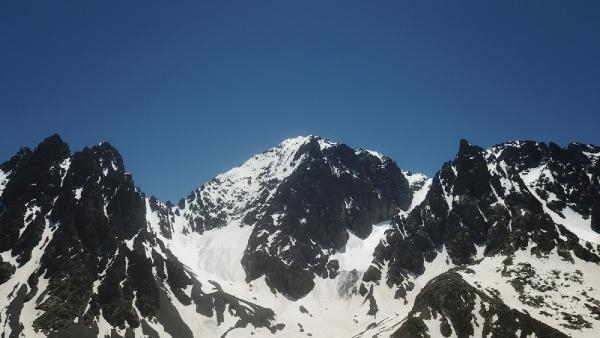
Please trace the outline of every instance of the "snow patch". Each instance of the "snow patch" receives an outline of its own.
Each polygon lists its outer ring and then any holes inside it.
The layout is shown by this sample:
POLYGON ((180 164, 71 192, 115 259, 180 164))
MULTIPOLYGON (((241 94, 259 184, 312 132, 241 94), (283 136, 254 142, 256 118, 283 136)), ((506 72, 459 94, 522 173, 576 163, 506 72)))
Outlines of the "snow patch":
POLYGON ((70 167, 71 163, 71 158, 66 158, 59 166, 63 172, 62 171, 61 181, 61 186, 63 181, 64 183, 64 178, 65 178, 68 171, 70 167))
POLYGON ((391 221, 386 221, 373 226, 371 233, 367 238, 363 239, 360 238, 348 231, 349 238, 346 244, 344 252, 339 252, 330 256, 330 260, 337 259, 339 263, 339 270, 346 271, 356 270, 360 272, 365 272, 369 267, 373 259, 373 254, 376 247, 384 236, 386 230, 390 228, 391 221))
POLYGON ((600 291, 596 287, 600 282, 600 270, 597 264, 584 261, 574 256, 575 264, 561 258, 555 249, 546 257, 536 257, 531 254, 532 243, 527 249, 517 251, 511 258, 511 263, 505 262, 506 256, 499 255, 484 258, 477 264, 469 265, 470 273, 463 271, 459 272, 463 279, 473 286, 493 297, 500 296, 505 304, 511 308, 528 313, 534 318, 575 337, 596 337, 598 332, 594 330, 600 325, 600 319, 596 318, 585 305, 588 297, 595 299, 600 299, 600 291), (574 329, 565 326, 566 321, 563 313, 578 314, 585 320, 593 324, 590 328, 574 329), (523 293, 519 293, 514 285, 515 281, 523 288, 523 293))
POLYGON ((0 169, 0 197, 1 197, 8 181, 8 177, 10 174, 10 172, 6 173, 0 169))
MULTIPOLYGON (((16 270, 12 277, 7 281, 0 285, 0 313, 6 314, 9 306, 15 296, 14 290, 18 290, 24 285, 29 292, 31 290, 27 283, 29 276, 39 269, 41 258, 44 253, 46 247, 53 237, 54 233, 57 229, 57 225, 51 227, 47 217, 40 241, 32 250, 30 260, 21 266, 17 266, 16 270)), ((40 278, 38 282, 38 290, 35 297, 24 303, 21 313, 20 320, 24 327, 24 336, 29 337, 43 337, 44 335, 40 332, 35 332, 33 328, 33 321, 41 314, 35 308, 35 302, 40 296, 47 286, 47 282, 44 278, 40 278)), ((2 316, 0 324, 5 328, 8 324, 8 316, 2 316)), ((5 251, 3 254, 3 259, 7 256, 5 251)))
POLYGON ((187 220, 181 216, 176 216, 173 225, 172 239, 164 238, 159 231, 159 216, 150 208, 148 198, 146 204, 146 219, 154 233, 179 260, 199 276, 224 281, 245 282, 245 272, 241 264, 242 258, 252 231, 251 226, 244 226, 238 221, 234 221, 225 226, 209 230, 201 234, 194 231, 189 232, 187 220))
POLYGON ((568 207, 562 210, 563 216, 550 209, 547 205, 547 201, 540 197, 536 191, 536 187, 540 179, 545 178, 549 180, 552 176, 545 164, 539 167, 531 169, 520 174, 522 180, 529 188, 530 193, 539 200, 543 207, 545 212, 550 216, 555 223, 563 225, 568 230, 575 234, 581 239, 591 243, 600 244, 600 235, 591 229, 591 218, 586 219, 581 215, 568 207))
POLYGON ((355 152, 357 154, 366 153, 377 158, 382 162, 384 162, 386 158, 385 156, 378 152, 370 150, 364 149, 360 149, 355 152))
POLYGON ((75 188, 74 193, 75 198, 78 202, 80 200, 82 191, 83 189, 83 187, 81 187, 76 189, 75 188))

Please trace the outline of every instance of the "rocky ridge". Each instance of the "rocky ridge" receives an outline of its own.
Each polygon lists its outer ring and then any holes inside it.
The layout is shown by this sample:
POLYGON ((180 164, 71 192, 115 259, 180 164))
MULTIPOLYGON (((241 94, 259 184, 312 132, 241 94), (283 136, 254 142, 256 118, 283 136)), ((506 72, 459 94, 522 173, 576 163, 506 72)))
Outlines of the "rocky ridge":
POLYGON ((390 159, 373 151, 357 150, 314 136, 291 138, 206 183, 176 205, 145 195, 135 186, 117 151, 107 142, 72 154, 66 144, 55 134, 33 150, 24 148, 0 167, 0 295, 3 305, 0 317, 4 336, 176 336, 329 336, 370 336, 374 334, 402 336, 508 336, 534 333, 538 336, 591 336, 600 323, 600 295, 593 285, 600 277, 600 148, 590 145, 572 144, 565 148, 538 142, 511 142, 484 149, 461 140, 458 154, 432 178, 403 171, 390 159))

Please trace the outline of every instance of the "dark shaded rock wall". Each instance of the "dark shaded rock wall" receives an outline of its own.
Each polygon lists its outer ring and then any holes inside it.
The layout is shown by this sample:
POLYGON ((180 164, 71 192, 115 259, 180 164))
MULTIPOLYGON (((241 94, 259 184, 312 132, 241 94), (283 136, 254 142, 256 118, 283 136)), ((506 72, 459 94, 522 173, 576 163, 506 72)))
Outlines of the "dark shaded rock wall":
POLYGON ((299 167, 283 182, 279 185, 262 218, 257 221, 242 261, 249 282, 265 274, 268 285, 293 299, 302 297, 314 287, 313 278, 317 275, 326 278, 337 275, 337 262, 328 260, 329 254, 343 248, 348 238, 348 230, 364 239, 370 234, 373 224, 389 219, 401 210, 406 210, 412 199, 412 193, 402 172, 394 162, 388 159, 381 159, 365 151, 356 151, 344 145, 336 145, 322 150, 317 139, 313 138, 296 155, 303 160, 299 167))

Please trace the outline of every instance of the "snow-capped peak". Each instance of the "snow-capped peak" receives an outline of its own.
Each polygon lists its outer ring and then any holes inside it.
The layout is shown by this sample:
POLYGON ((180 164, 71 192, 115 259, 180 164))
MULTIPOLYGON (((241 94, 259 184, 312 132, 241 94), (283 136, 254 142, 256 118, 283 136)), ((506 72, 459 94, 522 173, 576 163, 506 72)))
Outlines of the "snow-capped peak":
POLYGON ((596 337, 600 320, 597 315, 600 294, 594 284, 599 278, 600 181, 598 177, 599 147, 573 143, 564 148, 531 141, 511 142, 484 149, 463 140, 457 158, 445 164, 434 178, 402 170, 390 159, 370 150, 358 150, 311 135, 290 138, 209 181, 177 206, 144 196, 133 184, 116 149, 106 143, 72 154, 56 135, 45 142, 33 154, 28 149, 0 167, 0 322, 11 336, 64 336, 76 331, 86 336, 268 336, 363 337, 379 335, 483 336, 483 331, 496 335, 516 335, 596 337), (464 316, 448 316, 460 310, 464 316))
POLYGON ((265 202, 272 197, 278 185, 291 175, 308 155, 304 147, 315 141, 321 151, 338 145, 335 143, 318 136, 310 135, 285 139, 280 144, 261 153, 255 154, 239 166, 220 174, 199 188, 187 201, 193 205, 210 210, 204 218, 216 218, 226 223, 242 218, 253 208, 247 208, 254 205, 259 201, 265 202))
POLYGON ((269 196, 273 193, 274 187, 293 172, 302 160, 302 156, 298 154, 301 147, 309 142, 312 136, 287 139, 277 146, 253 156, 241 165, 217 176, 200 188, 198 192, 204 205, 220 205, 229 217, 243 216, 239 213, 254 200, 265 194, 269 196))
POLYGON ((285 139, 277 146, 274 148, 283 147, 299 147, 312 141, 312 140, 316 140, 319 145, 321 150, 329 148, 338 144, 322 137, 314 135, 308 135, 306 136, 299 136, 291 138, 285 139))

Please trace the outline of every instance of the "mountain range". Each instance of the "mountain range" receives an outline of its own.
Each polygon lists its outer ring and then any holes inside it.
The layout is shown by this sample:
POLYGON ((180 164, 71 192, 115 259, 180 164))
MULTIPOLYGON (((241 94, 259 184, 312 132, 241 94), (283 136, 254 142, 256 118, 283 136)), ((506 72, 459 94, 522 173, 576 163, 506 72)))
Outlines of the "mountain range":
POLYGON ((175 204, 146 195, 136 186, 118 151, 106 142, 74 152, 56 133, 42 141, 35 149, 23 148, 0 166, 0 337, 355 337, 597 337, 600 330, 600 147, 574 142, 565 147, 552 143, 516 140, 485 149, 461 139, 455 159, 444 163, 433 177, 401 169, 392 159, 371 150, 356 149, 316 136, 290 138, 205 183, 175 204))

